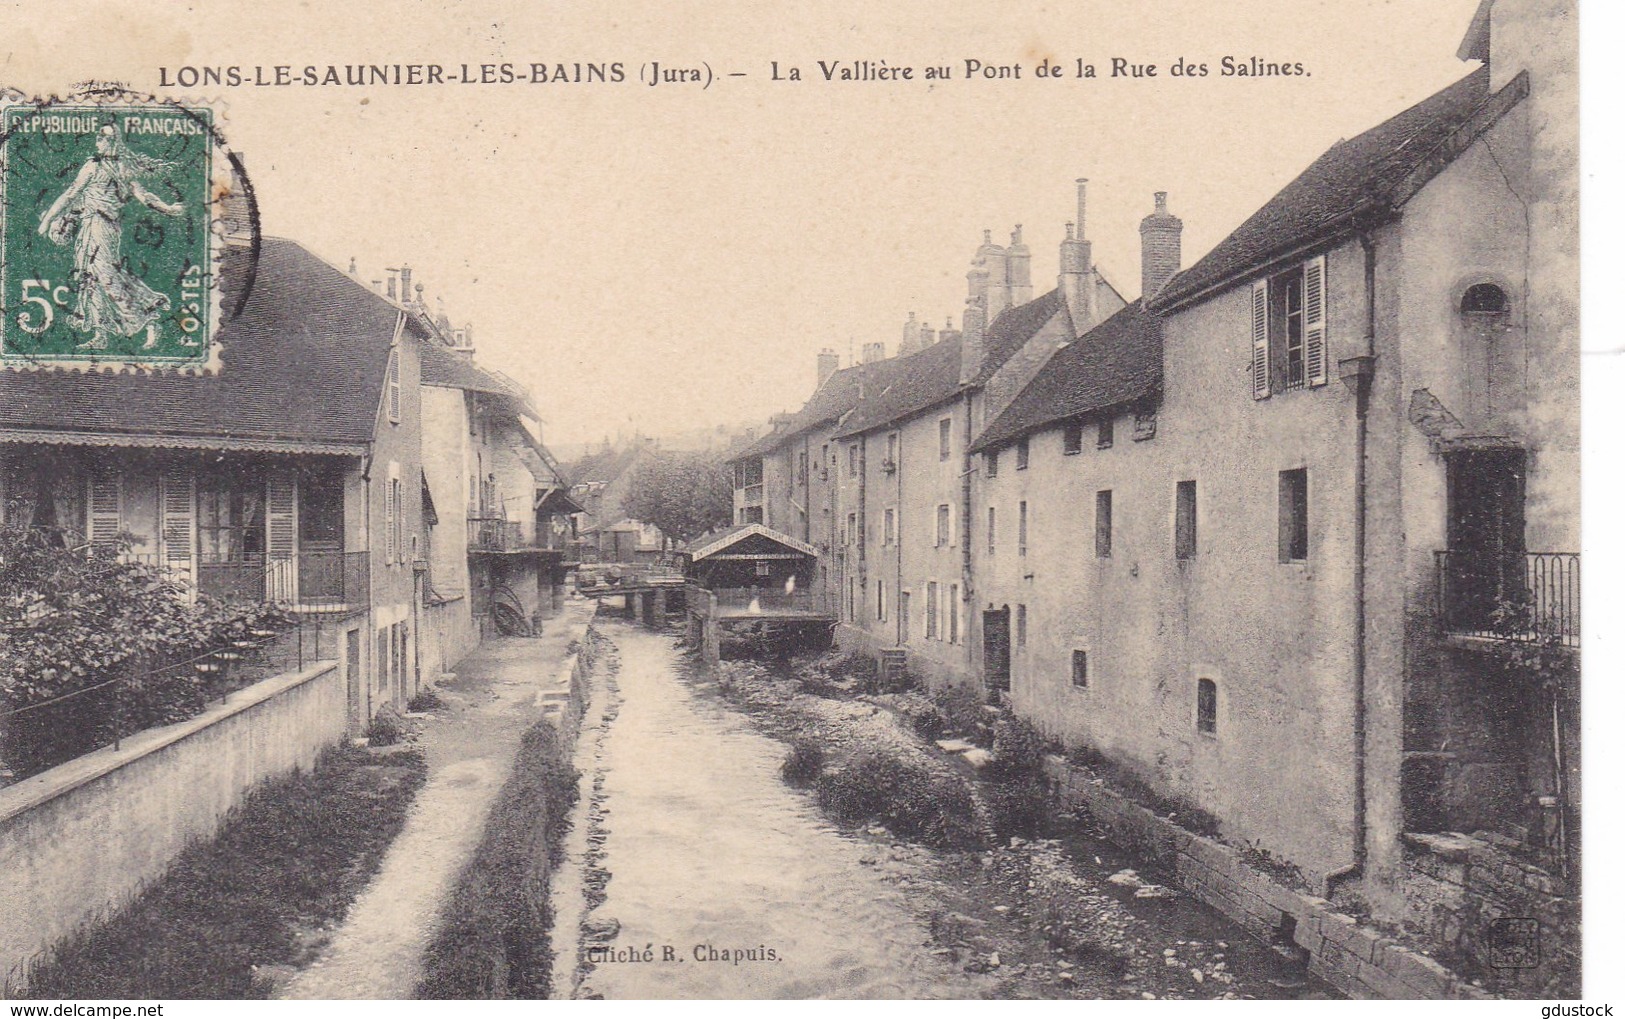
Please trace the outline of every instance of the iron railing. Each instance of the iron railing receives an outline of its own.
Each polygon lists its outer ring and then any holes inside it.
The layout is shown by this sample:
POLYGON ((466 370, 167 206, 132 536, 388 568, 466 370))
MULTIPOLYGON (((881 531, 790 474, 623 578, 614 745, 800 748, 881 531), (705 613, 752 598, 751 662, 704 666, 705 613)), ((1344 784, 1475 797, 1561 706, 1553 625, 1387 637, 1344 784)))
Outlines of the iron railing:
POLYGON ((1577 648, 1580 637, 1580 555, 1576 553, 1529 553, 1521 555, 1463 550, 1435 551, 1437 615, 1441 630, 1450 634, 1537 643, 1551 642, 1577 648))
POLYGON ((556 536, 546 527, 536 528, 528 535, 523 522, 499 517, 480 516, 468 518, 468 548, 472 551, 505 552, 526 551, 567 551, 571 544, 562 535, 556 536))
POLYGON ((363 611, 370 605, 371 584, 370 553, 365 551, 349 552, 301 551, 296 557, 273 559, 263 570, 263 601, 302 612, 345 613, 363 611))

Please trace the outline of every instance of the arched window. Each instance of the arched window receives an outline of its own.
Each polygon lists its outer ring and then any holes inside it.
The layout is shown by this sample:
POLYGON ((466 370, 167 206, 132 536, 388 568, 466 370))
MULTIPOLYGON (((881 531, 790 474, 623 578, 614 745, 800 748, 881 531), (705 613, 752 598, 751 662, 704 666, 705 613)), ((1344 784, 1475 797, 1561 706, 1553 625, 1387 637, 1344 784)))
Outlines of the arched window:
POLYGON ((1468 288, 1463 295, 1460 308, 1461 313, 1468 316, 1489 315, 1506 315, 1510 310, 1508 298, 1503 290, 1494 283, 1479 283, 1468 288))

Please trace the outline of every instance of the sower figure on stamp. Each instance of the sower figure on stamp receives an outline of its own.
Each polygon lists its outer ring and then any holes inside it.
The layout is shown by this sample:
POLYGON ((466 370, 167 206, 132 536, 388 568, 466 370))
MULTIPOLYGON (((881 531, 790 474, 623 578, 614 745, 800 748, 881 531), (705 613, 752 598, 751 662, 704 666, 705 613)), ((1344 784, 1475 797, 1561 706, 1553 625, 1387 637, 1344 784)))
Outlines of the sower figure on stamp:
POLYGON ((152 289, 128 269, 122 257, 122 209, 131 199, 167 216, 181 216, 183 203, 167 204, 144 187, 139 178, 170 166, 166 162, 129 150, 118 128, 105 124, 96 135, 96 153, 82 165, 73 183, 41 215, 38 233, 64 246, 72 239, 75 246, 76 305, 69 321, 79 330, 92 336, 79 347, 105 350, 110 332, 127 337, 147 331, 143 350, 155 346, 159 335, 155 319, 170 308, 170 298, 152 289))

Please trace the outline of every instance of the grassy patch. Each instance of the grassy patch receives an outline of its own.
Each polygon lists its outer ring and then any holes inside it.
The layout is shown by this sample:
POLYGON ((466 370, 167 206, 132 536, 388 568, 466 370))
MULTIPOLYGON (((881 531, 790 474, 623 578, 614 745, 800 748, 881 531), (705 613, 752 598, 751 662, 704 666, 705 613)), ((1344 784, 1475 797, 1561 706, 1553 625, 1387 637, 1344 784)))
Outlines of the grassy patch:
POLYGON ((311 772, 300 772, 255 790, 229 816, 213 840, 187 848, 157 882, 111 919, 72 937, 29 972, 28 994, 40 998, 121 999, 265 998, 271 987, 255 967, 301 965, 314 954, 306 932, 339 921, 378 867, 427 771, 421 752, 409 749, 387 755, 337 748, 325 753, 311 772))
POLYGON ((552 725, 543 720, 524 735, 513 773, 497 799, 474 857, 463 872, 451 897, 446 924, 439 930, 425 953, 425 974, 416 990, 416 997, 436 999, 544 998, 549 994, 552 956, 548 936, 551 920, 548 902, 548 879, 561 851, 561 836, 577 791, 578 774, 568 760, 562 740, 552 725))

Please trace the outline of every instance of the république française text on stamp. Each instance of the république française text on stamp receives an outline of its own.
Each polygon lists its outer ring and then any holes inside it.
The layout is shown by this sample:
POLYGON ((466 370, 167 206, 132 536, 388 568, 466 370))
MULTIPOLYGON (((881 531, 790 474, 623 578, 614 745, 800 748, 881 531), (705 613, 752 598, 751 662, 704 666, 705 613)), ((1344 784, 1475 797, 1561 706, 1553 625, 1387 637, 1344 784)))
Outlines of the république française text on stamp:
POLYGON ((7 367, 103 369, 152 368, 205 371, 216 368, 221 315, 218 281, 221 246, 220 207, 237 185, 208 106, 136 98, 111 89, 58 100, 4 106, 0 114, 0 363, 7 367))

